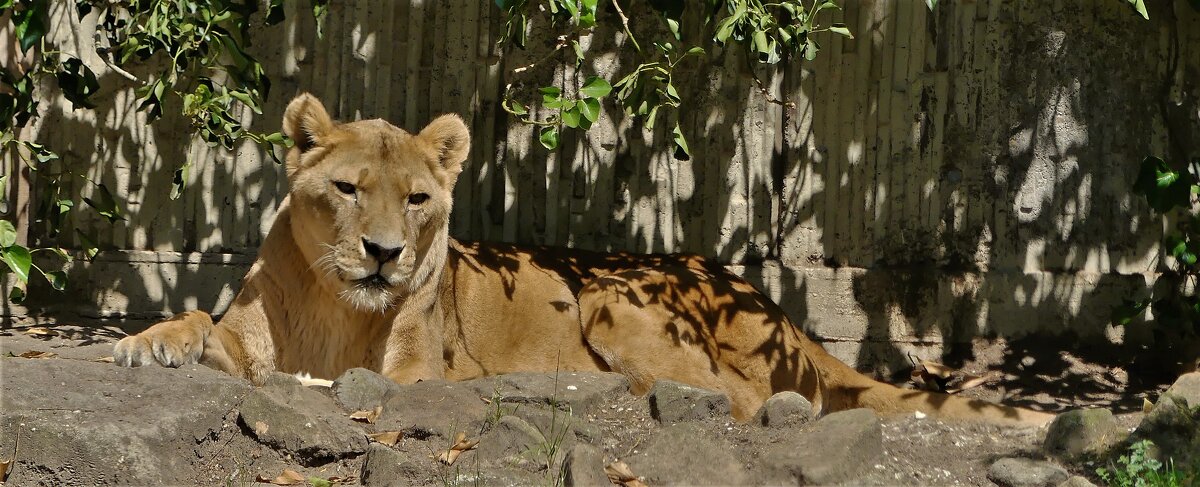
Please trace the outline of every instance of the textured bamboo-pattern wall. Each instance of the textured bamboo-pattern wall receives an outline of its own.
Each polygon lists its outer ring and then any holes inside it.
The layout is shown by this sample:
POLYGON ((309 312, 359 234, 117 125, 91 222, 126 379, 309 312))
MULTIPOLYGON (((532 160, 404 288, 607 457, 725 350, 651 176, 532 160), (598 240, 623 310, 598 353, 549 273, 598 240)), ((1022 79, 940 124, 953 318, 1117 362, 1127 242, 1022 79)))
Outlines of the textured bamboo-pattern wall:
MULTIPOLYGON (((244 119, 254 129, 274 130, 287 99, 299 90, 317 93, 339 119, 384 118, 412 131, 443 111, 464 114, 475 134, 473 153, 458 189, 454 233, 463 238, 563 244, 594 248, 701 252, 735 263, 778 257, 789 263, 815 262, 866 267, 926 262, 1023 269, 1148 270, 1153 257, 1127 220, 1145 215, 1126 190, 1137 160, 1148 153, 1167 154, 1168 140, 1158 105, 1194 94, 1196 13, 1177 7, 1176 19, 1135 20, 1121 2, 1016 2, 1000 0, 949 2, 932 14, 917 2, 847 2, 836 20, 850 24, 857 38, 823 35, 817 61, 785 63, 778 72, 758 71, 772 89, 798 103, 793 110, 769 103, 756 91, 742 56, 711 47, 708 61, 687 64, 680 75, 687 108, 664 116, 651 132, 606 105, 603 119, 583 138, 570 131, 553 153, 537 145, 533 128, 512 123, 496 104, 504 83, 526 88, 630 67, 631 58, 621 34, 603 30, 584 40, 585 48, 602 54, 592 66, 557 65, 511 81, 508 72, 546 53, 546 45, 502 55, 493 44, 501 15, 490 2, 334 1, 323 40, 317 40, 312 19, 295 4, 285 24, 264 30, 254 47, 276 81, 265 114, 244 119), (679 162, 669 155, 669 121, 679 115, 696 157, 679 162)), ((115 249, 252 253, 285 185, 280 170, 249 143, 230 155, 190 141, 180 119, 148 126, 136 107, 132 85, 96 58, 89 23, 77 32, 64 27, 73 9, 62 3, 55 8, 55 42, 85 57, 107 87, 97 112, 72 110, 63 100, 49 100, 34 138, 64 151, 64 162, 112 188, 127 205, 128 222, 114 226, 85 219, 83 226, 115 249), (177 202, 167 200, 171 169, 192 162, 192 188, 177 202)), ((689 39, 705 44, 696 28, 689 39)))
MULTIPOLYGON (((609 25, 580 41, 596 60, 576 69, 569 51, 525 77, 512 78, 511 71, 545 55, 551 45, 538 24, 528 51, 500 52, 494 44, 503 20, 491 1, 334 0, 321 41, 302 2, 289 2, 286 22, 259 32, 253 47, 275 84, 263 115, 245 114, 244 123, 258 130, 275 131, 288 98, 301 91, 313 92, 342 120, 382 117, 412 132, 443 111, 461 113, 473 130, 473 151, 457 188, 452 230, 456 237, 617 250, 694 252, 718 257, 745 270, 808 327, 835 340, 888 339, 931 340, 961 330, 1023 330, 1080 321, 1093 333, 1104 333, 1110 301, 1151 281, 1163 259, 1157 248, 1163 227, 1130 190, 1138 161, 1150 153, 1176 158, 1200 146, 1200 18, 1185 0, 1150 2, 1151 21, 1143 21, 1119 0, 944 0, 933 13, 918 1, 846 1, 834 20, 848 24, 856 38, 820 35, 821 51, 815 62, 788 61, 757 73, 773 94, 796 102, 792 108, 770 103, 756 88, 744 57, 710 45, 694 21, 684 40, 710 48, 706 61, 685 63, 676 76, 687 108, 663 114, 653 131, 606 104, 602 117, 586 135, 568 132, 555 152, 539 146, 534 128, 514 123, 497 104, 507 82, 530 94, 540 85, 565 81, 569 92, 589 74, 627 72, 633 60, 623 34, 609 25), (692 146, 690 162, 671 158, 668 131, 677 116, 692 146)), ((56 2, 52 38, 64 50, 81 54, 106 85, 97 111, 73 111, 64 99, 47 99, 32 137, 63 152, 63 163, 112 188, 126 206, 127 220, 114 226, 78 211, 78 225, 110 249, 160 252, 130 260, 188 262, 187 272, 162 271, 168 290, 144 293, 177 307, 212 304, 204 293, 235 284, 208 282, 198 289, 180 284, 203 274, 207 260, 162 258, 176 252, 253 254, 287 186, 282 170, 249 143, 231 154, 191 142, 181 119, 171 117, 150 126, 135 109, 134 83, 114 73, 95 55, 90 21, 76 31, 68 28, 72 7, 56 2), (171 171, 191 161, 191 186, 177 202, 168 199, 171 171)), ((154 288, 150 282, 108 284, 95 278, 86 285, 88 300, 103 301, 112 288, 154 288)), ((653 15, 633 11, 634 31, 644 37, 662 28, 653 15)), ((59 243, 77 245, 66 233, 59 243)))

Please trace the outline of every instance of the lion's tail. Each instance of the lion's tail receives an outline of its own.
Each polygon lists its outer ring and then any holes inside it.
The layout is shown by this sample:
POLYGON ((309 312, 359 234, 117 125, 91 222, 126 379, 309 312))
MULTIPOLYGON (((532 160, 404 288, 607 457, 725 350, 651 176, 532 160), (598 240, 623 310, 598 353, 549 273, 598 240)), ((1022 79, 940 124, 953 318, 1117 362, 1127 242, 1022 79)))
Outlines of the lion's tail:
POLYGON ((820 393, 821 399, 821 410, 825 413, 856 408, 870 408, 882 414, 896 414, 921 412, 935 417, 982 420, 994 422, 1042 425, 1054 420, 1054 414, 998 404, 982 400, 965 398, 948 394, 900 388, 892 385, 876 381, 860 373, 829 354, 818 344, 810 342, 808 355, 821 375, 820 393))

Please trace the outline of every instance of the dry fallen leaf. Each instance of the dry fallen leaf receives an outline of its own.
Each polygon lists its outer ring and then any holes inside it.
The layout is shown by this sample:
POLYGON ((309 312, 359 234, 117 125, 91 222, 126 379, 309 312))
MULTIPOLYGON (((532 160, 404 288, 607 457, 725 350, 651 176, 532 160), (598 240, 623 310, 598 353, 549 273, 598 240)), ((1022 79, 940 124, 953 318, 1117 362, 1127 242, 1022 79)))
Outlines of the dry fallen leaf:
POLYGON ((387 431, 366 435, 372 440, 387 446, 394 446, 402 437, 402 432, 398 431, 387 431))
POLYGON ((94 362, 107 363, 114 363, 115 361, 113 356, 108 356, 104 357, 101 357, 93 360, 94 362))
POLYGON ((478 444, 479 440, 467 440, 465 432, 458 432, 455 443, 447 450, 440 453, 437 457, 438 461, 446 465, 452 465, 463 452, 473 450, 478 444))
POLYGON ((59 332, 45 327, 31 327, 24 330, 24 333, 34 337, 41 338, 48 338, 56 336, 60 334, 59 332))
POLYGON ((305 477, 297 472, 286 468, 280 475, 273 479, 268 479, 260 475, 256 477, 256 482, 261 483, 267 483, 275 485, 297 485, 304 484, 306 481, 305 477))
POLYGON ((350 415, 350 419, 357 421, 368 423, 374 423, 381 413, 382 411, 382 406, 378 406, 372 410, 363 410, 357 411, 350 415))
POLYGON ((268 433, 269 429, 269 425, 262 421, 256 421, 254 425, 254 432, 256 436, 260 436, 268 433))
POLYGON ((57 356, 57 354, 53 352, 39 351, 34 350, 30 350, 17 355, 20 357, 30 359, 37 359, 52 358, 57 356))
POLYGON ((925 360, 921 360, 918 365, 914 367, 910 374, 911 381, 920 389, 942 392, 951 394, 984 384, 991 380, 991 375, 979 376, 960 372, 942 364, 925 360))
POLYGON ((604 470, 609 480, 614 484, 624 487, 647 487, 647 484, 643 482, 640 478, 633 474, 629 466, 624 461, 616 461, 605 466, 604 470))
POLYGON ((1142 411, 1144 413, 1150 413, 1154 406, 1154 403, 1147 398, 1143 398, 1142 411))
POLYGON ((963 373, 961 379, 955 386, 947 389, 946 392, 951 394, 960 392, 964 390, 979 386, 986 383, 991 380, 991 375, 985 375, 981 376, 963 373))

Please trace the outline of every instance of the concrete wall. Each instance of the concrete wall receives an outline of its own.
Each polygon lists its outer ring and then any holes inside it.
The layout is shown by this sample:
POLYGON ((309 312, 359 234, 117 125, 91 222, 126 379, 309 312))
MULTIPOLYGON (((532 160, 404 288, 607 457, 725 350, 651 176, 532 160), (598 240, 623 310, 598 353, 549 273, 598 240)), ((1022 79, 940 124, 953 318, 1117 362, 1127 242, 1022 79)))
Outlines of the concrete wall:
MULTIPOLYGON (((492 2, 350 0, 333 2, 324 40, 317 40, 310 16, 290 2, 287 22, 261 31, 254 45, 274 84, 263 115, 243 114, 248 127, 276 131, 285 102, 300 90, 319 95, 338 119, 385 118, 413 132, 440 112, 460 112, 472 127, 475 145, 457 190, 452 232, 456 237, 617 250, 694 252, 719 257, 756 282, 842 358, 861 364, 898 364, 911 351, 930 357, 981 336, 1070 336, 1120 343, 1130 338, 1107 322, 1114 303, 1153 284, 1164 264, 1158 245, 1164 226, 1129 189, 1144 155, 1175 156, 1200 152, 1200 16, 1183 0, 1150 2, 1151 21, 1140 20, 1121 0, 945 1, 931 14, 917 1, 848 1, 836 20, 849 24, 856 38, 824 37, 815 62, 790 62, 759 74, 771 91, 797 103, 786 109, 761 96, 741 55, 712 48, 708 60, 686 64, 676 77, 688 109, 666 115, 652 132, 606 105, 601 120, 584 136, 569 131, 556 151, 542 149, 532 128, 508 120, 496 102, 507 82, 530 93, 537 86, 626 70, 633 61, 620 30, 602 29, 580 42, 597 60, 577 70, 567 58, 515 80, 510 71, 544 55, 551 46, 536 42, 527 51, 499 52, 493 42, 503 23, 492 2), (690 139, 693 159, 679 162, 670 156, 669 129, 676 116, 690 139)), ((75 265, 66 295, 35 292, 28 308, 0 305, 6 319, 148 319, 189 308, 220 309, 228 303, 287 186, 282 170, 249 143, 228 154, 191 141, 177 116, 149 126, 135 109, 134 85, 95 58, 90 17, 76 31, 66 27, 74 9, 57 4, 53 42, 84 57, 105 85, 97 111, 73 111, 63 99, 49 98, 30 137, 60 150, 64 163, 117 190, 129 220, 112 226, 79 211, 74 222, 109 248, 96 263, 75 265), (176 202, 168 199, 172 169, 191 161, 193 186, 176 202)), ((650 16, 634 12, 634 31, 646 36, 658 28, 650 16)), ((684 35, 707 46, 697 27, 684 35)), ((49 243, 35 224, 30 238, 49 243)), ((78 246, 66 233, 56 243, 78 246)))

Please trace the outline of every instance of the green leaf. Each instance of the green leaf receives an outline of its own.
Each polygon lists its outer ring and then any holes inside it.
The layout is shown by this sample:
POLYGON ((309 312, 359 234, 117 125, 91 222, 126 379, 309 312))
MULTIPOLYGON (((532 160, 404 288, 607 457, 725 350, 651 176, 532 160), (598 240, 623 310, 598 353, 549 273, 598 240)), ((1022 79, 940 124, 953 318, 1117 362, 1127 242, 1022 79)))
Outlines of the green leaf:
POLYGON ((545 127, 541 132, 539 139, 540 143, 549 150, 553 150, 558 146, 559 140, 559 135, 556 127, 545 127))
POLYGON ((925 0, 925 2, 929 10, 931 11, 935 9, 937 4, 939 0, 925 0))
POLYGON ((515 115, 522 116, 527 114, 528 112, 527 108, 522 104, 518 101, 514 100, 511 103, 510 107, 512 111, 515 115))
POLYGON ((97 211, 97 213, 105 217, 110 223, 125 219, 121 214, 115 199, 104 184, 97 184, 97 199, 83 198, 83 201, 97 211))
POLYGON ((13 223, 7 220, 0 220, 0 249, 7 248, 14 245, 16 242, 18 234, 13 223))
POLYGON ((1197 256, 1193 253, 1189 251, 1188 242, 1181 236, 1173 233, 1166 238, 1165 243, 1169 254, 1186 265, 1194 265, 1197 260, 1197 256))
POLYGON ((31 254, 28 249, 22 246, 13 244, 0 251, 0 258, 22 283, 27 283, 32 262, 31 254))
POLYGON ((1133 6, 1137 13, 1145 19, 1149 21, 1149 16, 1145 4, 1144 0, 1128 0, 1129 4, 1133 6))
POLYGON ((267 13, 265 20, 266 25, 274 25, 280 23, 285 19, 284 6, 283 0, 270 0, 267 13))
POLYGON ((285 136, 280 132, 277 132, 266 135, 264 138, 265 141, 271 144, 278 145, 284 145, 290 148, 292 144, 290 144, 291 140, 285 136))
POLYGON ((241 90, 229 90, 229 95, 243 103, 247 107, 251 108, 257 115, 262 113, 259 103, 252 98, 251 94, 241 90))
POLYGON ((581 114, 590 122, 595 122, 599 116, 600 106, 599 101, 594 98, 587 98, 582 100, 578 107, 581 114))
MULTIPOLYGON (((844 36, 848 38, 853 39, 854 37, 849 29, 843 24, 834 24, 828 29, 832 32, 844 36)), ((928 0, 926 1, 932 1, 928 0)))
POLYGON ((192 161, 190 160, 181 167, 174 171, 171 190, 170 193, 170 199, 175 200, 181 195, 186 188, 189 181, 190 168, 192 165, 192 161))
POLYGON ((576 56, 576 66, 581 65, 585 58, 581 46, 577 40, 572 40, 572 46, 576 56))
POLYGON ((86 260, 92 261, 98 253, 98 248, 94 241, 87 235, 77 228, 76 233, 79 238, 83 248, 86 260))
POLYGON ((595 98, 600 98, 608 95, 612 90, 612 86, 604 79, 597 76, 593 76, 586 79, 584 86, 580 89, 580 93, 586 97, 595 98))
POLYGON ((1149 298, 1137 301, 1125 299, 1122 304, 1114 308, 1113 313, 1112 320, 1116 325, 1121 326, 1127 325, 1137 318, 1143 315, 1150 302, 1149 298))
POLYGON ((1171 168, 1161 159, 1152 156, 1144 159, 1140 168, 1138 176, 1133 186, 1134 191, 1144 195, 1151 208, 1161 213, 1168 211, 1178 206, 1186 206, 1190 204, 1190 197, 1191 187, 1195 182, 1195 178, 1189 173, 1177 171, 1171 168))
POLYGON ((309 477, 307 480, 311 487, 331 487, 333 484, 328 480, 317 477, 309 477))
POLYGON ((97 106, 88 99, 98 91, 100 87, 94 72, 78 59, 73 57, 63 62, 61 71, 54 74, 62 93, 72 104, 74 109, 82 108, 93 109, 97 106))
POLYGON ((12 21, 15 26, 15 34, 18 39, 22 52, 26 52, 40 41, 47 32, 45 20, 47 12, 46 0, 33 0, 23 3, 25 9, 12 12, 12 21))
POLYGON ((806 60, 811 61, 815 59, 818 52, 819 52, 820 48, 819 44, 810 37, 806 39, 806 44, 804 50, 804 55, 806 60))
POLYGON ((562 121, 567 127, 574 128, 578 128, 580 121, 580 106, 562 112, 562 121))
POLYGON ((677 122, 672 132, 672 138, 675 145, 674 157, 678 160, 685 161, 690 160, 690 151, 686 140, 677 122))
POLYGON ((53 289, 57 291, 62 291, 66 288, 67 282, 67 274, 63 271, 54 271, 43 274, 53 289))
POLYGON ((19 304, 23 302, 26 296, 25 290, 19 286, 13 286, 9 294, 9 301, 14 304, 19 304))

